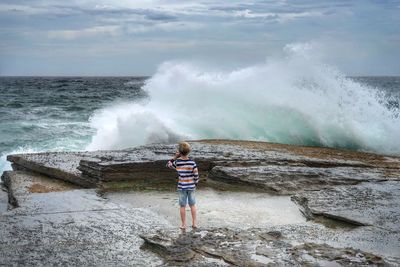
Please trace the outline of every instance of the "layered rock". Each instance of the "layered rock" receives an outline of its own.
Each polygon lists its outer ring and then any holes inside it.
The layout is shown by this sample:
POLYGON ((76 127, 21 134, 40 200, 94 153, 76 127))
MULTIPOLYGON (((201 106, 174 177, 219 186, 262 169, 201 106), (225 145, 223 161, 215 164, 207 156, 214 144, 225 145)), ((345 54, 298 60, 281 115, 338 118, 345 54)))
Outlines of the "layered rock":
POLYGON ((363 183, 352 186, 340 186, 333 188, 326 189, 313 192, 307 192, 299 193, 291 198, 299 204, 304 215, 309 219, 313 219, 317 216, 323 216, 347 222, 355 225, 366 226, 370 225, 384 229, 389 231, 400 232, 400 182, 396 181, 386 181, 388 182, 370 183, 363 183))
MULTIPOLYGON (((203 179, 208 178, 212 180, 239 186, 244 185, 281 194, 287 194, 307 190, 314 190, 341 185, 350 185, 368 181, 398 180, 400 176, 400 160, 396 157, 383 156, 359 152, 323 148, 303 147, 256 142, 210 140, 193 142, 191 155, 197 162, 203 179)), ((8 155, 8 160, 12 161, 14 170, 26 169, 87 187, 93 187, 98 186, 108 188, 119 187, 134 187, 141 183, 144 187, 154 185, 164 187, 173 188, 176 181, 176 174, 172 171, 165 168, 165 164, 175 150, 175 145, 161 144, 156 144, 132 149, 115 151, 74 152, 8 155)))
POLYGON ((7 160, 11 162, 13 170, 24 170, 46 175, 50 177, 66 181, 85 187, 92 187, 96 185, 89 181, 88 181, 81 177, 81 172, 77 169, 80 159, 90 156, 89 154, 84 152, 47 152, 43 153, 15 154, 7 156, 7 160))
POLYGON ((119 151, 65 152, 9 155, 14 171, 5 172, 2 177, 8 189, 10 203, 16 208, 2 213, 0 217, 0 265, 55 265, 60 264, 85 265, 145 265, 158 264, 202 266, 253 266, 276 265, 319 266, 340 264, 346 266, 374 265, 378 266, 397 265, 400 261, 398 249, 400 217, 400 161, 399 157, 325 148, 305 147, 255 142, 212 140, 192 142, 192 156, 198 163, 201 175, 201 185, 239 191, 261 191, 262 197, 272 197, 267 192, 278 194, 296 194, 292 198, 299 206, 305 216, 314 221, 271 226, 262 224, 264 228, 232 227, 228 229, 215 226, 183 234, 172 227, 163 215, 146 208, 131 208, 104 198, 97 189, 80 189, 81 187, 118 188, 174 189, 176 185, 175 171, 165 168, 165 164, 175 150, 175 144, 157 144, 119 151), (140 249, 142 238, 145 245, 140 249))
POLYGON ((229 167, 217 166, 212 169, 209 176, 213 179, 229 183, 235 183, 248 185, 260 188, 281 194, 289 194, 300 191, 307 190, 316 190, 327 187, 332 187, 338 185, 353 185, 365 181, 371 182, 374 181, 383 181, 388 179, 384 169, 346 166, 315 167, 311 167, 298 164, 297 167, 295 163, 288 165, 269 165, 242 167, 229 167))

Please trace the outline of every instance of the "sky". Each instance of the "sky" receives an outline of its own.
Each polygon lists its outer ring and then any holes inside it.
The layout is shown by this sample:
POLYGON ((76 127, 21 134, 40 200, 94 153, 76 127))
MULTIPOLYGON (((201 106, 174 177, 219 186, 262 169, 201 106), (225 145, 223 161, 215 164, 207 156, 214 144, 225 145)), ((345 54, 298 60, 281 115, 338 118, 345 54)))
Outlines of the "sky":
POLYGON ((318 52, 326 63, 335 66, 347 75, 400 75, 400 0, 365 0, 361 1, 335 0, 220 1, 216 0, 197 1, 157 0, 74 0, 62 1, 40 0, 0 0, 0 75, 67 76, 137 76, 154 74, 160 64, 166 61, 187 61, 230 69, 262 63, 269 59, 283 56, 284 47, 289 44, 298 43, 318 44, 318 52))

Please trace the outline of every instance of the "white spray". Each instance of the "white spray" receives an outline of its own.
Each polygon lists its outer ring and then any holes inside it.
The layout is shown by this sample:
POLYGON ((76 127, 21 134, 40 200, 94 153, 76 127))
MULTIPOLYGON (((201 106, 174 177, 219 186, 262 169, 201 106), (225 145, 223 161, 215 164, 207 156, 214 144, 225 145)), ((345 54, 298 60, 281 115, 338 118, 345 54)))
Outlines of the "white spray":
POLYGON ((284 48, 288 55, 280 60, 271 61, 258 65, 226 72, 211 71, 189 63, 170 62, 162 64, 155 75, 147 81, 143 89, 148 92, 149 98, 146 102, 121 104, 99 110, 91 118, 91 124, 97 131, 87 149, 119 149, 156 142, 174 142, 179 139, 221 138, 266 141, 293 144, 315 145, 370 150, 381 153, 400 154, 400 117, 384 105, 376 90, 352 81, 335 69, 323 64, 311 56, 310 45, 289 45, 284 48))

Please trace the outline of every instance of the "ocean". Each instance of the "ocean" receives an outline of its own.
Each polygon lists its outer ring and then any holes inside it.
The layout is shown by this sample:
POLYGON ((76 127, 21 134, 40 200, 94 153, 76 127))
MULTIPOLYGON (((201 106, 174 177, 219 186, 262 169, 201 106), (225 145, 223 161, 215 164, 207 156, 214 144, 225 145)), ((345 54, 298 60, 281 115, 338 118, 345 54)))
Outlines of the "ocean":
POLYGON ((0 77, 0 91, 2 96, 0 100, 0 151, 1 155, 0 166, 0 174, 4 169, 11 169, 5 158, 7 154, 15 153, 53 151, 62 151, 85 150, 96 131, 90 124, 90 118, 99 110, 108 106, 127 101, 135 101, 146 97, 146 93, 141 89, 147 77, 9 77, 0 77))
POLYGON ((268 66, 259 66, 228 72, 212 72, 181 64, 171 65, 162 66, 153 77, 0 77, 0 155, 0 172, 11 168, 5 158, 8 153, 110 149, 121 149, 156 142, 174 142, 181 139, 220 138, 256 140, 295 144, 336 147, 387 154, 400 155, 400 119, 399 115, 400 91, 400 77, 346 77, 330 70, 307 75, 267 76, 277 71, 268 66))

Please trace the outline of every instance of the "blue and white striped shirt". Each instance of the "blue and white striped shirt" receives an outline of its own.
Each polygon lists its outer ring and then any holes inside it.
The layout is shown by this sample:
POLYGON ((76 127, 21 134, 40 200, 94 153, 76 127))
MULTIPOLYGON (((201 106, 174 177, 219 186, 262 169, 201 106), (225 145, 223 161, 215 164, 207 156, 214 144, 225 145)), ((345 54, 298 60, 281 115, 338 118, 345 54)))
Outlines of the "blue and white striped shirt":
POLYGON ((167 166, 168 167, 172 169, 176 169, 178 173, 179 177, 178 186, 178 190, 186 189, 187 190, 194 190, 199 180, 199 176, 198 169, 196 164, 193 160, 189 159, 185 160, 179 158, 177 159, 168 161, 167 166))

